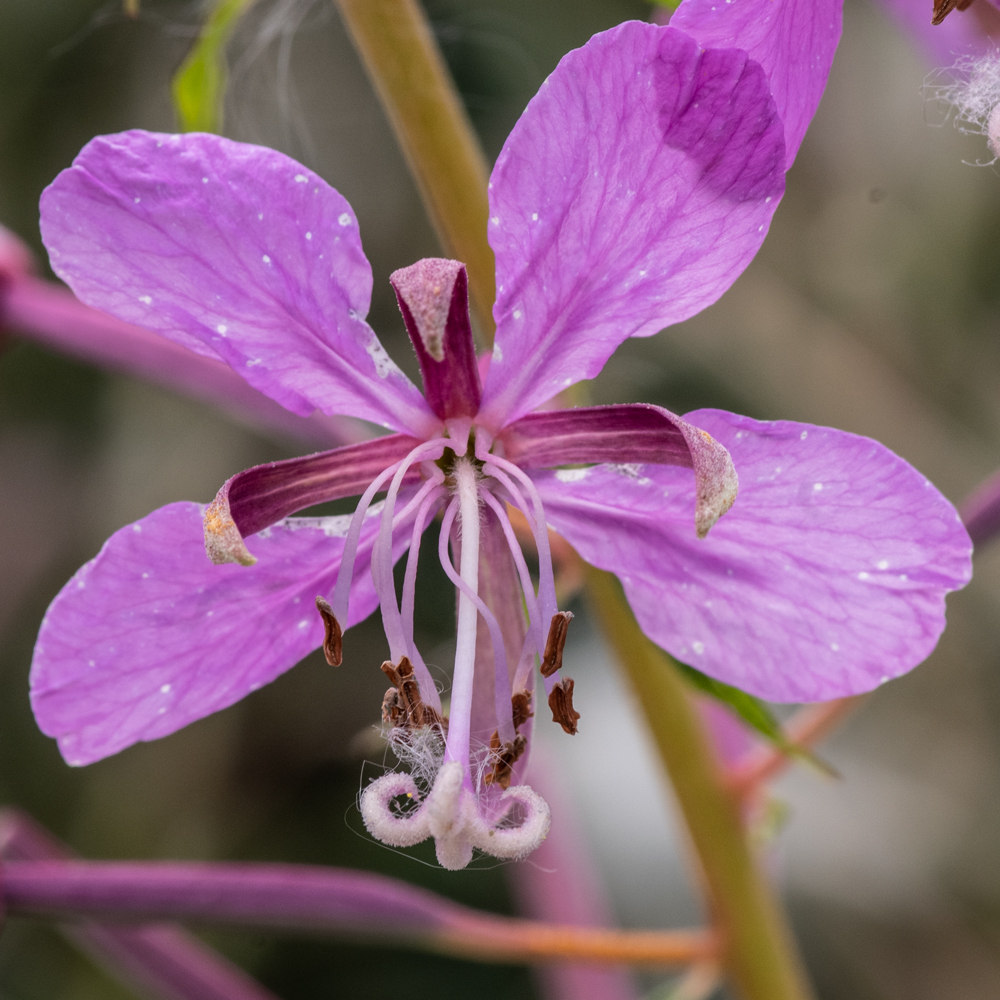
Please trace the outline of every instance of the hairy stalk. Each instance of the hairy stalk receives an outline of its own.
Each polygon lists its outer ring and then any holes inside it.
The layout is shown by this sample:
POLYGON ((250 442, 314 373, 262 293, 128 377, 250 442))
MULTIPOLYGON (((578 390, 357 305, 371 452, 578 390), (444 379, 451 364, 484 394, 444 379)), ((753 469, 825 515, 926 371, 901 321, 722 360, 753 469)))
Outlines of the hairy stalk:
MULTIPOLYGON (((592 569, 588 589, 595 613, 635 686, 676 791, 703 869, 714 918, 725 942, 725 967, 746 1000, 808 1000, 812 995, 781 910, 757 868, 734 799, 712 757, 706 735, 668 658, 642 634, 613 577, 592 569)), ((445 73, 443 61, 416 0, 337 0, 421 187, 431 215, 458 257, 468 262, 472 289, 487 289, 481 271, 493 261, 486 239, 487 206, 485 165, 466 118, 445 73)), ((474 293, 480 319, 486 311, 479 291, 474 293)))
POLYGON ((489 213, 487 197, 488 165, 423 12, 416 0, 336 0, 341 16, 364 63, 406 157, 446 256, 466 263, 472 307, 482 337, 487 344, 492 342, 494 326, 492 307, 495 296, 494 256, 485 238, 489 213))
POLYGON ((614 576, 588 566, 588 593, 596 616, 633 686, 673 785, 701 866, 713 916, 723 940, 723 961, 732 979, 746 1000, 808 1000, 812 995, 783 914, 760 870, 744 830, 738 805, 714 759, 712 749, 683 681, 671 658, 642 634, 614 576))

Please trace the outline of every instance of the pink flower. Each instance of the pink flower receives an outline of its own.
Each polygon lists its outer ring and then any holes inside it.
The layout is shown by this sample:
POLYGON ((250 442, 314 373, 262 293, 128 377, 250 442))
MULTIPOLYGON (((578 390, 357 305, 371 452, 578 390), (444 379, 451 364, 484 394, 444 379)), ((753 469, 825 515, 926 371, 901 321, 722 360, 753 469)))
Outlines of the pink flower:
POLYGON ((315 174, 281 154, 207 135, 172 136, 135 132, 93 140, 42 196, 42 229, 54 268, 85 302, 230 365, 254 387, 301 416, 317 410, 372 420, 394 432, 370 442, 248 470, 226 482, 213 504, 175 503, 118 532, 57 596, 43 623, 31 676, 34 713, 71 764, 83 764, 180 728, 266 684, 322 643, 331 662, 340 661, 342 632, 380 605, 391 656, 384 716, 414 773, 387 774, 364 790, 361 813, 374 836, 401 847, 433 835, 442 865, 462 868, 476 848, 501 857, 523 857, 544 838, 549 820, 545 802, 520 781, 530 727, 536 654, 554 718, 573 733, 572 682, 559 671, 568 616, 557 608, 546 528, 551 525, 592 564, 617 572, 643 629, 653 640, 706 673, 774 701, 824 699, 864 691, 910 669, 931 651, 944 625, 944 595, 969 579, 971 545, 953 507, 914 469, 874 441, 829 429, 700 410, 683 418, 647 404, 537 411, 564 387, 596 375, 624 338, 650 335, 705 308, 726 290, 758 250, 783 191, 784 177, 820 96, 839 33, 839 3, 747 1, 728 6, 686 0, 669 28, 633 22, 596 36, 560 63, 513 130, 491 176, 489 237, 497 258, 496 347, 481 383, 468 316, 464 267, 453 261, 425 259, 391 278, 424 376, 423 394, 394 366, 365 320, 373 280, 350 205, 315 174), (420 533, 438 512, 443 515, 438 558, 458 590, 458 639, 448 719, 412 634, 420 533), (508 520, 507 504, 521 510, 532 527, 540 558, 536 590, 508 520), (353 518, 289 518, 316 502, 362 494, 353 518), (402 600, 398 603, 391 566, 409 549, 402 600))

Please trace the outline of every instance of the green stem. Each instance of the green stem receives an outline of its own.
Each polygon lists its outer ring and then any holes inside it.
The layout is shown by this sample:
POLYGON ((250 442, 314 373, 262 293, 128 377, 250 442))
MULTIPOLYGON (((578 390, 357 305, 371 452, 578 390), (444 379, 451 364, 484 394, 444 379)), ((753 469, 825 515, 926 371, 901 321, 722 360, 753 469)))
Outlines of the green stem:
POLYGON ((588 594, 594 612, 632 684, 669 775, 701 867, 714 920, 722 935, 726 969, 747 1000, 804 1000, 813 997, 784 915, 760 870, 744 829, 737 801, 729 792, 698 714, 672 658, 652 643, 641 631, 614 575, 589 567, 587 571, 588 594))
POLYGON ((495 259, 486 239, 489 208, 487 199, 488 165, 423 12, 416 0, 336 0, 340 13, 381 100, 412 171, 445 253, 466 264, 473 312, 483 341, 491 344, 494 331, 492 307, 495 296, 495 259))
MULTIPOLYGON (((674 787, 702 868, 714 924, 723 938, 725 968, 745 1000, 811 1000, 812 995, 781 908, 759 870, 740 817, 738 803, 728 791, 700 721, 673 661, 642 634, 614 576, 590 569, 587 589, 596 615, 635 688, 674 787)), ((417 0, 336 0, 413 170, 446 249, 468 265, 475 306, 485 335, 492 336, 493 256, 486 240, 488 212, 486 164, 417 0)))

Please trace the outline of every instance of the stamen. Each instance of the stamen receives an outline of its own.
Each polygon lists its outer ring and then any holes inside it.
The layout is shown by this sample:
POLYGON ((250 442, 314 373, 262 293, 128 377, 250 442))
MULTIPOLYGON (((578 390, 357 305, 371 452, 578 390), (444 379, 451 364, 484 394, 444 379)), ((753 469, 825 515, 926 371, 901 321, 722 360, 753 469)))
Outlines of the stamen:
POLYGON ((518 690, 512 697, 512 713, 515 730, 517 730, 530 718, 535 715, 530 706, 531 692, 526 690, 518 690))
POLYGON ((327 663, 335 667, 342 665, 342 629, 329 603, 322 596, 317 596, 315 600, 316 606, 323 620, 325 628, 325 635, 322 647, 327 663))
POLYGON ((560 670, 562 665, 563 652, 568 632, 568 625, 574 616, 571 612, 558 612, 552 617, 548 635, 541 662, 540 670, 543 677, 548 678, 560 670))
POLYGON ((526 636, 512 685, 516 689, 527 689, 532 670, 537 649, 534 639, 534 633, 529 631, 526 636))
POLYGON ((381 669, 393 685, 386 693, 383 703, 383 721, 392 728, 417 729, 427 726, 435 725, 444 730, 445 724, 440 714, 432 707, 424 704, 419 684, 414 674, 413 666, 407 657, 403 656, 397 666, 390 661, 383 662, 381 669), (389 697, 395 693, 394 699, 389 697))
MULTIPOLYGON (((443 439, 437 439, 417 446, 399 463, 387 493, 382 513, 378 537, 373 547, 371 564, 373 581, 380 600, 384 629, 390 648, 390 655, 394 661, 405 655, 407 650, 402 622, 397 604, 392 569, 392 545, 396 499, 403 479, 413 464, 437 452, 434 458, 440 458, 445 446, 443 439)), ((407 509, 412 509, 412 501, 407 509)))
POLYGON ((517 466, 496 455, 489 454, 480 456, 485 463, 483 471, 503 483, 515 498, 531 525, 537 548, 539 563, 539 581, 538 596, 542 620, 548 620, 559 610, 555 594, 554 573, 548 539, 548 531, 541 499, 531 479, 517 466), (531 502, 534 516, 533 520, 528 514, 527 507, 517 488, 501 470, 506 471, 521 482, 531 502))
MULTIPOLYGON (((413 525, 402 592, 401 613, 402 626, 409 657, 414 666, 424 698, 440 713, 441 705, 439 693, 416 645, 414 638, 414 621, 415 585, 420 546, 427 519, 433 507, 439 503, 445 492, 442 487, 436 486, 423 499, 413 525)), ((435 471, 440 472, 435 466, 435 471)))
POLYGON ((484 489, 481 493, 482 498, 495 514, 500 524, 517 568, 528 613, 528 628, 535 633, 534 637, 538 647, 542 646, 538 606, 534 588, 524 556, 502 502, 495 497, 489 490, 484 489))
POLYGON ((574 683, 573 679, 566 677, 552 687, 548 697, 548 702, 553 714, 553 721, 559 723, 567 734, 574 735, 578 732, 577 722, 581 716, 573 707, 573 697, 574 683))
POLYGON ((512 776, 514 763, 523 755, 527 745, 527 738, 519 733, 514 739, 501 745, 498 732, 495 731, 491 739, 490 748, 494 764, 492 770, 485 775, 484 782, 488 784, 498 784, 504 789, 509 788, 512 776))
MULTIPOLYGON (((494 688, 497 723, 506 742, 515 736, 508 708, 511 696, 510 683, 502 631, 494 614, 473 589, 456 572, 447 553, 447 540, 459 506, 453 500, 443 518, 439 540, 439 558, 444 571, 451 581, 461 591, 460 610, 462 598, 466 598, 483 617, 489 630, 493 648, 495 673, 494 688)), ((465 565, 465 532, 463 528, 462 541, 462 564, 465 565)), ((456 716, 454 696, 455 684, 453 680, 452 719, 456 716)), ((458 670, 458 656, 456 652, 456 675, 458 670)), ((478 548, 478 522, 476 543, 478 548)))
POLYGON ((346 624, 349 607, 349 595, 353 580, 353 574, 363 521, 374 496, 383 485, 395 472, 401 463, 394 463, 376 477, 362 496, 355 510, 347 535, 331 603, 332 613, 337 620, 346 624))

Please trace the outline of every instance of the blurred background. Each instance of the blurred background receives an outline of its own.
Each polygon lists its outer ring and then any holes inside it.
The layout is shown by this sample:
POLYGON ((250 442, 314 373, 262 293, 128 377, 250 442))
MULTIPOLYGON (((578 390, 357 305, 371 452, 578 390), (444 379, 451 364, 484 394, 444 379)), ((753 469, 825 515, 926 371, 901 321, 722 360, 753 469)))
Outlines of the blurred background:
MULTIPOLYGON (((25 808, 86 856, 98 858, 228 858, 336 864, 383 871, 484 908, 513 913, 512 867, 486 858, 459 874, 434 868, 429 844, 401 855, 366 836, 355 803, 364 774, 384 759, 374 734, 386 681, 376 667, 385 652, 377 617, 358 628, 354 666, 333 671, 315 656, 236 706, 172 736, 81 770, 70 770, 30 717, 26 684, 34 637, 48 601, 115 529, 174 499, 210 500, 224 479, 246 466, 302 452, 294 442, 268 437, 164 389, 76 364, 8 332, 0 354, 0 802, 25 808)), ((757 260, 716 307, 654 338, 626 343, 590 388, 594 402, 650 401, 679 412, 714 405, 759 417, 812 421, 876 437, 912 462, 956 502, 1000 463, 1000 179, 997 168, 965 165, 989 158, 982 138, 959 135, 927 101, 922 85, 934 62, 871 0, 846 0, 844 36, 826 95, 788 181, 788 193, 757 260)), ((881 688, 823 749, 842 781, 797 769, 774 789, 790 812, 772 859, 823 1000, 987 1000, 1000 991, 1000 545, 977 556, 975 582, 949 601, 949 628, 932 658, 906 678, 881 688)), ((376 278, 371 322, 396 360, 416 378, 416 367, 386 278, 393 269, 439 252, 412 183, 332 4, 324 0, 258 0, 231 41, 226 134, 281 149, 318 171, 353 203, 376 278)), ((202 9, 188 0, 145 0, 137 21, 99 0, 5 0, 0 10, 0 220, 42 255, 36 223, 39 193, 93 135, 131 128, 174 129, 168 82, 195 36, 202 9)), ((567 656, 583 723, 572 740, 542 721, 538 741, 561 792, 554 810, 591 853, 615 919, 627 926, 681 926, 701 919, 669 797, 629 693, 579 605, 567 656)), ((649 5, 625 0, 429 0, 427 10, 489 156, 494 157, 530 96, 565 52, 624 19, 649 17, 649 5)), ((287 1000, 320 996, 529 998, 543 994, 526 968, 480 966, 371 946, 214 931, 206 937, 287 1000)), ((0 937, 0 999, 115 998, 128 996, 41 923, 11 919, 0 937)), ((448 663, 452 597, 432 579, 422 591, 421 642, 430 663, 448 663)), ((661 995, 664 978, 644 975, 635 988, 661 995)))

